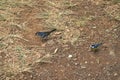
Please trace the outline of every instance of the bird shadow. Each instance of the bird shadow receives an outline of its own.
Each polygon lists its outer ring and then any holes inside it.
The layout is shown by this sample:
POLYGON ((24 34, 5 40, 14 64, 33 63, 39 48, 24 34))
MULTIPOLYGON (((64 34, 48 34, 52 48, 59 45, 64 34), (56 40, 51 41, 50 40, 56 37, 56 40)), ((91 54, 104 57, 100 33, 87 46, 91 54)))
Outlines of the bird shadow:
POLYGON ((44 43, 48 41, 49 40, 51 39, 45 38, 40 40, 44 43))
POLYGON ((91 52, 95 54, 99 54, 100 50, 101 49, 94 49, 96 50, 91 50, 91 52))
POLYGON ((53 37, 51 38, 49 37, 45 38, 43 38, 40 40, 44 43, 50 40, 56 39, 53 37))

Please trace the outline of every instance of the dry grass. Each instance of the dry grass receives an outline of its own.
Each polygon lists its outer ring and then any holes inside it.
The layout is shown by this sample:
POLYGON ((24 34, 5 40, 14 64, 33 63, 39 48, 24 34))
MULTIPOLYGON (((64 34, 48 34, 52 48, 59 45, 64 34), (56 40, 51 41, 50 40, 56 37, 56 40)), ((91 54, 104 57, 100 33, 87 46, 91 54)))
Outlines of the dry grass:
POLYGON ((44 19, 43 18, 45 19, 43 23, 41 24, 44 24, 44 27, 51 28, 55 28, 59 30, 65 30, 63 34, 62 35, 63 39, 59 42, 64 43, 71 42, 73 44, 77 41, 80 35, 80 33, 78 29, 79 28, 83 26, 85 26, 88 21, 92 20, 93 16, 85 17, 87 16, 77 17, 77 18, 75 17, 79 14, 77 14, 73 11, 71 9, 78 5, 79 1, 76 3, 71 2, 73 1, 66 0, 68 1, 62 0, 58 2, 56 1, 57 2, 53 1, 45 1, 44 7, 45 6, 46 6, 50 9, 45 9, 45 11, 37 15, 36 17, 42 19, 40 18, 44 19), (75 34, 73 31, 73 30, 76 32, 75 34), (68 36, 69 35, 71 36, 68 36))
POLYGON ((115 5, 108 6, 105 10, 108 15, 114 19, 120 21, 120 9, 119 8, 120 4, 113 4, 115 5))
POLYGON ((22 30, 24 26, 20 24, 17 24, 18 21, 15 20, 18 18, 16 13, 19 13, 21 11, 20 7, 25 5, 30 6, 32 6, 31 1, 31 0, 4 0, 0 0, 0 24, 1 22, 0 27, 0 51, 1 61, 3 65, 2 64, 2 68, 0 68, 0 72, 1 74, 5 74, 6 76, 10 77, 17 73, 22 71, 26 68, 27 68, 26 58, 26 54, 23 52, 27 50, 22 50, 24 49, 22 45, 18 43, 18 44, 16 43, 18 39, 24 40, 27 41, 26 39, 22 38, 21 34, 17 33, 19 34, 14 34, 14 31, 12 34, 11 29, 16 27, 11 27, 16 25, 17 29, 21 29, 22 30), (5 55, 3 56, 2 57, 2 52, 5 55), (18 47, 20 46, 21 46, 22 47, 18 47))
MULTIPOLYGON (((19 21, 19 17, 16 16, 19 15, 22 10, 20 7, 25 5, 33 7, 32 6, 31 0, 25 1, 27 0, 11 0, 13 1, 7 0, 2 0, 1 2, 1 6, 0 6, 2 14, 0 16, 0 21, 3 21, 2 27, 6 26, 11 34, 4 32, 4 35, 6 35, 2 40, 0 44, 0 46, 3 52, 6 52, 8 57, 4 64, 5 64, 4 69, 5 72, 8 73, 12 74, 16 74, 25 70, 28 68, 28 64, 30 64, 38 62, 49 62, 51 61, 45 59, 50 57, 50 54, 46 56, 46 55, 41 58, 41 57, 38 52, 37 52, 34 50, 28 50, 24 49, 23 44, 17 42, 19 41, 16 40, 21 40, 29 42, 29 40, 24 39, 20 33, 18 31, 17 34, 13 32, 12 33, 10 32, 11 28, 13 29, 17 28, 17 30, 23 30, 28 31, 24 28, 26 27, 28 27, 24 24, 28 22, 20 23, 17 21, 15 20, 18 19, 19 21), (28 61, 31 59, 32 60, 32 62, 28 61), (33 55, 34 54, 35 54, 37 55, 33 55), (7 26, 6 24, 7 22, 7 26), (9 54, 8 52, 9 50, 9 54), (32 59, 30 58, 34 58, 32 59), (7 49, 4 49, 5 48, 7 49), (37 59, 36 57, 37 56, 37 59)), ((73 43, 79 38, 79 37, 80 36, 73 33, 69 33, 73 30, 71 29, 69 30, 68 28, 70 27, 75 27, 71 25, 75 25, 79 27, 79 26, 84 25, 85 25, 85 22, 89 19, 85 18, 84 18, 80 20, 78 18, 78 20, 73 17, 69 16, 70 15, 74 14, 75 13, 71 10, 67 10, 63 8, 66 8, 73 7, 77 5, 78 4, 73 4, 72 2, 63 0, 59 2, 45 1, 45 3, 44 5, 51 9, 45 9, 45 11, 41 13, 41 12, 35 15, 35 18, 40 19, 45 19, 44 26, 50 28, 56 28, 60 30, 63 30, 67 28, 67 32, 66 30, 63 37, 63 38, 61 42, 65 43, 69 41, 73 43), (72 36, 66 36, 70 34, 72 36), (70 25, 65 25, 68 24, 70 25), (68 22, 70 23, 67 23, 68 22), (75 22, 77 23, 74 23, 75 22)), ((79 35, 79 31, 75 30, 78 32, 79 35)), ((34 18, 33 16, 32 18, 34 18)))

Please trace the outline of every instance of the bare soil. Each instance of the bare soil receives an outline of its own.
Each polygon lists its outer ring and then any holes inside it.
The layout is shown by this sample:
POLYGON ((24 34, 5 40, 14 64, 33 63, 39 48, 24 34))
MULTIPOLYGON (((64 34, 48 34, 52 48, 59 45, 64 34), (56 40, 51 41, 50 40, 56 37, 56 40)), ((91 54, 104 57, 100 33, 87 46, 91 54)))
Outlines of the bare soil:
MULTIPOLYGON (((31 3, 24 3, 14 6, 10 7, 10 9, 8 5, 4 11, 4 9, 0 9, 1 14, 6 14, 10 15, 6 18, 6 16, 0 17, 0 62, 0 80, 120 80, 120 5, 119 0, 89 0, 51 0, 47 1, 43 0, 27 0, 31 3), (35 35, 36 32, 41 31, 46 31, 55 28, 58 30, 48 36, 48 40, 46 41, 41 40, 41 38, 35 35), (99 47, 99 51, 95 53, 90 50, 90 45, 94 43, 99 43, 101 42, 104 44, 99 47)), ((10 5, 10 4, 11 3, 4 3, 10 5)))

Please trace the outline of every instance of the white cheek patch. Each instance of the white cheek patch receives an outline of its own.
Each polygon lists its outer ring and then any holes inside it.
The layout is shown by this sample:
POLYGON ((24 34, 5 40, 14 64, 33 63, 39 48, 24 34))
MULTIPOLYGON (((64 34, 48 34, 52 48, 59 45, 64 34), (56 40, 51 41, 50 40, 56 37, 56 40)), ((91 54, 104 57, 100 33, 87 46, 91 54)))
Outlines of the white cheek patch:
POLYGON ((92 48, 95 48, 95 46, 93 45, 89 46, 92 48))

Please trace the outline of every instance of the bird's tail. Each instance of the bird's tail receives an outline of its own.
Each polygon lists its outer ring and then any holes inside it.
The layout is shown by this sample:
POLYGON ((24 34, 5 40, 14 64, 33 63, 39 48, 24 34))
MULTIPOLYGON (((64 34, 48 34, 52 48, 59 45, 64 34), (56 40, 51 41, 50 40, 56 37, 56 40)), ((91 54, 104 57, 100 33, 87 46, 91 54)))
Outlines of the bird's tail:
POLYGON ((50 31, 50 33, 56 31, 56 29, 54 29, 50 31))
POLYGON ((102 45, 104 43, 99 43, 99 45, 102 45))

